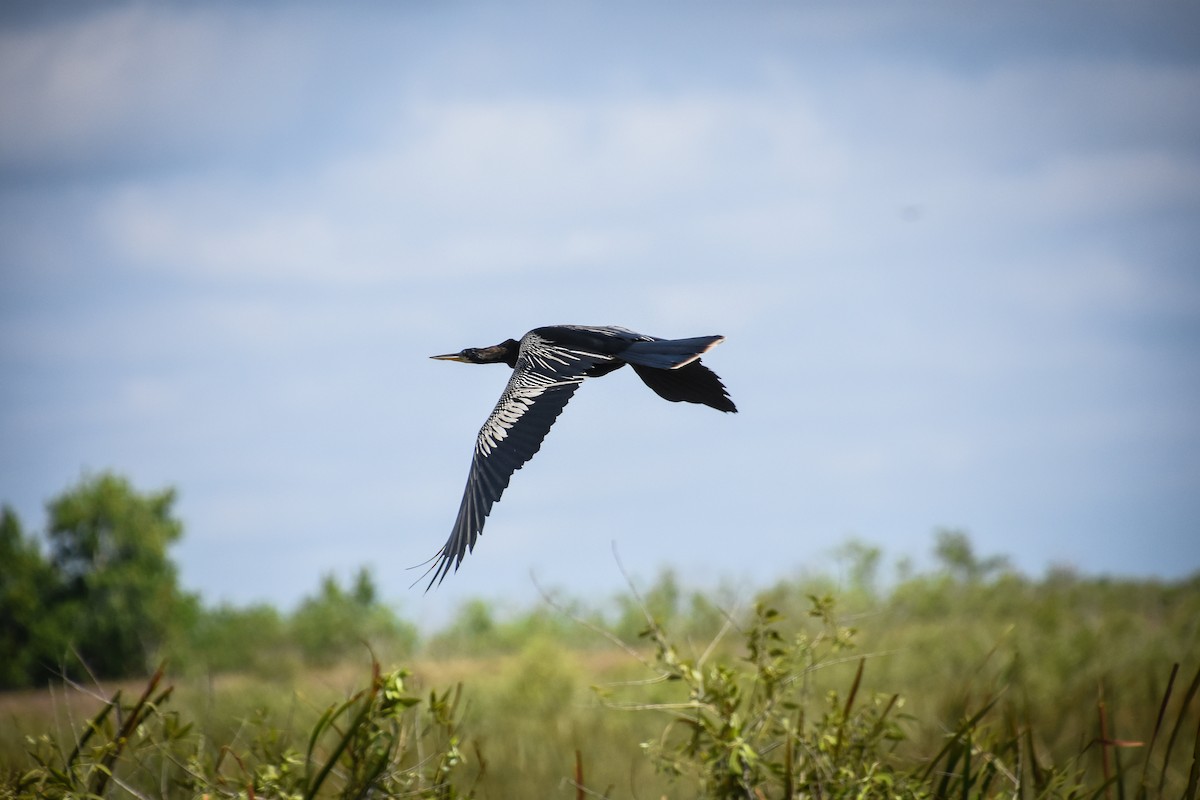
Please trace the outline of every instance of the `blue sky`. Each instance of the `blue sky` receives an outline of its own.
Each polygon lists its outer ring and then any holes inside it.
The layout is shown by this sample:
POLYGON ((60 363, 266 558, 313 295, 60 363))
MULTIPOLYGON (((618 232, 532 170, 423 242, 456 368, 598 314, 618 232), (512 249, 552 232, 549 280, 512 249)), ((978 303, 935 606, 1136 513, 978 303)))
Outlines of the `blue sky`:
POLYGON ((1004 553, 1031 575, 1058 564, 1094 573, 1180 577, 1200 567, 1200 14, 1192 4, 722 3, 290 4, 6 4, 0 23, 0 497, 37 528, 44 501, 91 471, 114 469, 145 489, 176 485, 187 537, 175 552, 185 585, 211 601, 294 603, 324 574, 372 566, 386 596, 418 619, 439 619, 470 594, 528 602, 532 581, 599 598, 623 585, 611 549, 642 579, 670 563, 689 581, 754 586, 829 564, 829 550, 851 535, 921 562, 939 525, 968 529, 981 553, 1004 553), (431 362, 426 356, 500 341, 549 323, 617 324, 660 336, 727 335, 706 361, 724 378, 742 414, 664 403, 625 371, 586 385, 494 512, 476 551, 435 594, 410 590, 411 566, 434 554, 451 530, 476 433, 507 379, 506 369, 431 362))

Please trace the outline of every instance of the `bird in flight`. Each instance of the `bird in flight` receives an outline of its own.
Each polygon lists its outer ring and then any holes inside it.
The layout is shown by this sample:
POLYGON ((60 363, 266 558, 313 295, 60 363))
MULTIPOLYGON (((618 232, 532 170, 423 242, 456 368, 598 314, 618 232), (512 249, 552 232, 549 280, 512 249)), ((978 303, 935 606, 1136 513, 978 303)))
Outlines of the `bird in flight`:
POLYGON ((427 590, 458 568, 467 552, 473 549, 494 503, 498 501, 513 475, 540 449, 543 439, 580 384, 587 378, 603 376, 628 364, 651 390, 668 401, 699 403, 724 412, 737 412, 720 378, 700 362, 699 357, 725 339, 720 335, 671 340, 644 335, 620 327, 559 325, 535 328, 518 341, 510 339, 492 347, 468 348, 453 354, 431 356, 435 359, 475 364, 505 363, 514 370, 500 398, 478 434, 467 483, 451 536, 434 558, 427 590))

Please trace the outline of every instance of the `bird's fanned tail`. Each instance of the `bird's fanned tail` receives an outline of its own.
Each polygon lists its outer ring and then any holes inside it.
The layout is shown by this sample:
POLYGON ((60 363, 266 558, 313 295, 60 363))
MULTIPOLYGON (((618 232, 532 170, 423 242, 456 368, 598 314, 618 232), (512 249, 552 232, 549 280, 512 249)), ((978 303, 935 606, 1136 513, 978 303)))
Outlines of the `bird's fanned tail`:
POLYGON ((717 375, 698 360, 680 368, 674 369, 657 369, 631 364, 632 368, 645 384, 663 399, 673 402, 685 402, 702 404, 724 412, 737 412, 737 408, 729 396, 726 388, 717 375))

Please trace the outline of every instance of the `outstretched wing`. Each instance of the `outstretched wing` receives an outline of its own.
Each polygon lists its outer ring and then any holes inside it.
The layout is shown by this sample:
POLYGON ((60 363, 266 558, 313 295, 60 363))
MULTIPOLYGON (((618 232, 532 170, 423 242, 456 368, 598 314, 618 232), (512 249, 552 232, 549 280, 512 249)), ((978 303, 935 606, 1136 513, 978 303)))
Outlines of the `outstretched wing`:
POLYGON ((590 369, 598 363, 614 360, 612 356, 562 347, 532 332, 523 337, 513 373, 497 404, 479 432, 467 483, 453 531, 429 570, 433 573, 428 588, 442 581, 452 569, 456 570, 467 552, 472 550, 494 503, 498 501, 515 471, 523 466, 540 448, 544 438, 590 369))

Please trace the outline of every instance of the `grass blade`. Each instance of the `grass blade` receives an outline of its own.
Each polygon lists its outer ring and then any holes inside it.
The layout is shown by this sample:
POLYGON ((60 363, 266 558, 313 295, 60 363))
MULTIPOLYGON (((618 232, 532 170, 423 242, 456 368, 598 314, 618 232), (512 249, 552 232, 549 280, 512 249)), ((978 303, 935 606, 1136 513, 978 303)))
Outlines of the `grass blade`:
POLYGON ((839 723, 834 750, 834 757, 835 761, 839 760, 846 724, 848 720, 861 683, 865 664, 865 658, 860 658, 854 680, 844 706, 841 719, 839 723))
POLYGON ((1198 721, 1193 744, 1192 760, 1190 765, 1188 783, 1181 800, 1195 800, 1200 782, 1200 721, 1198 721))
POLYGON ((1167 771, 1171 758, 1171 754, 1188 709, 1200 685, 1200 669, 1199 667, 1184 696, 1179 713, 1174 724, 1166 746, 1157 789, 1160 797, 1163 791, 1167 771))
POLYGON ((1153 751, 1162 727, 1169 701, 1173 690, 1174 684, 1181 665, 1177 662, 1172 665, 1165 691, 1164 691, 1150 739, 1145 755, 1141 774, 1139 778, 1139 787, 1136 796, 1136 800, 1145 800, 1146 794, 1146 778, 1153 751))
MULTIPOLYGON (((922 774, 922 780, 927 780, 932 773, 938 762, 942 760, 961 739, 993 708, 999 698, 997 696, 987 703, 976 713, 962 724, 928 765, 922 774)), ((952 761, 948 768, 952 767, 952 761)))

